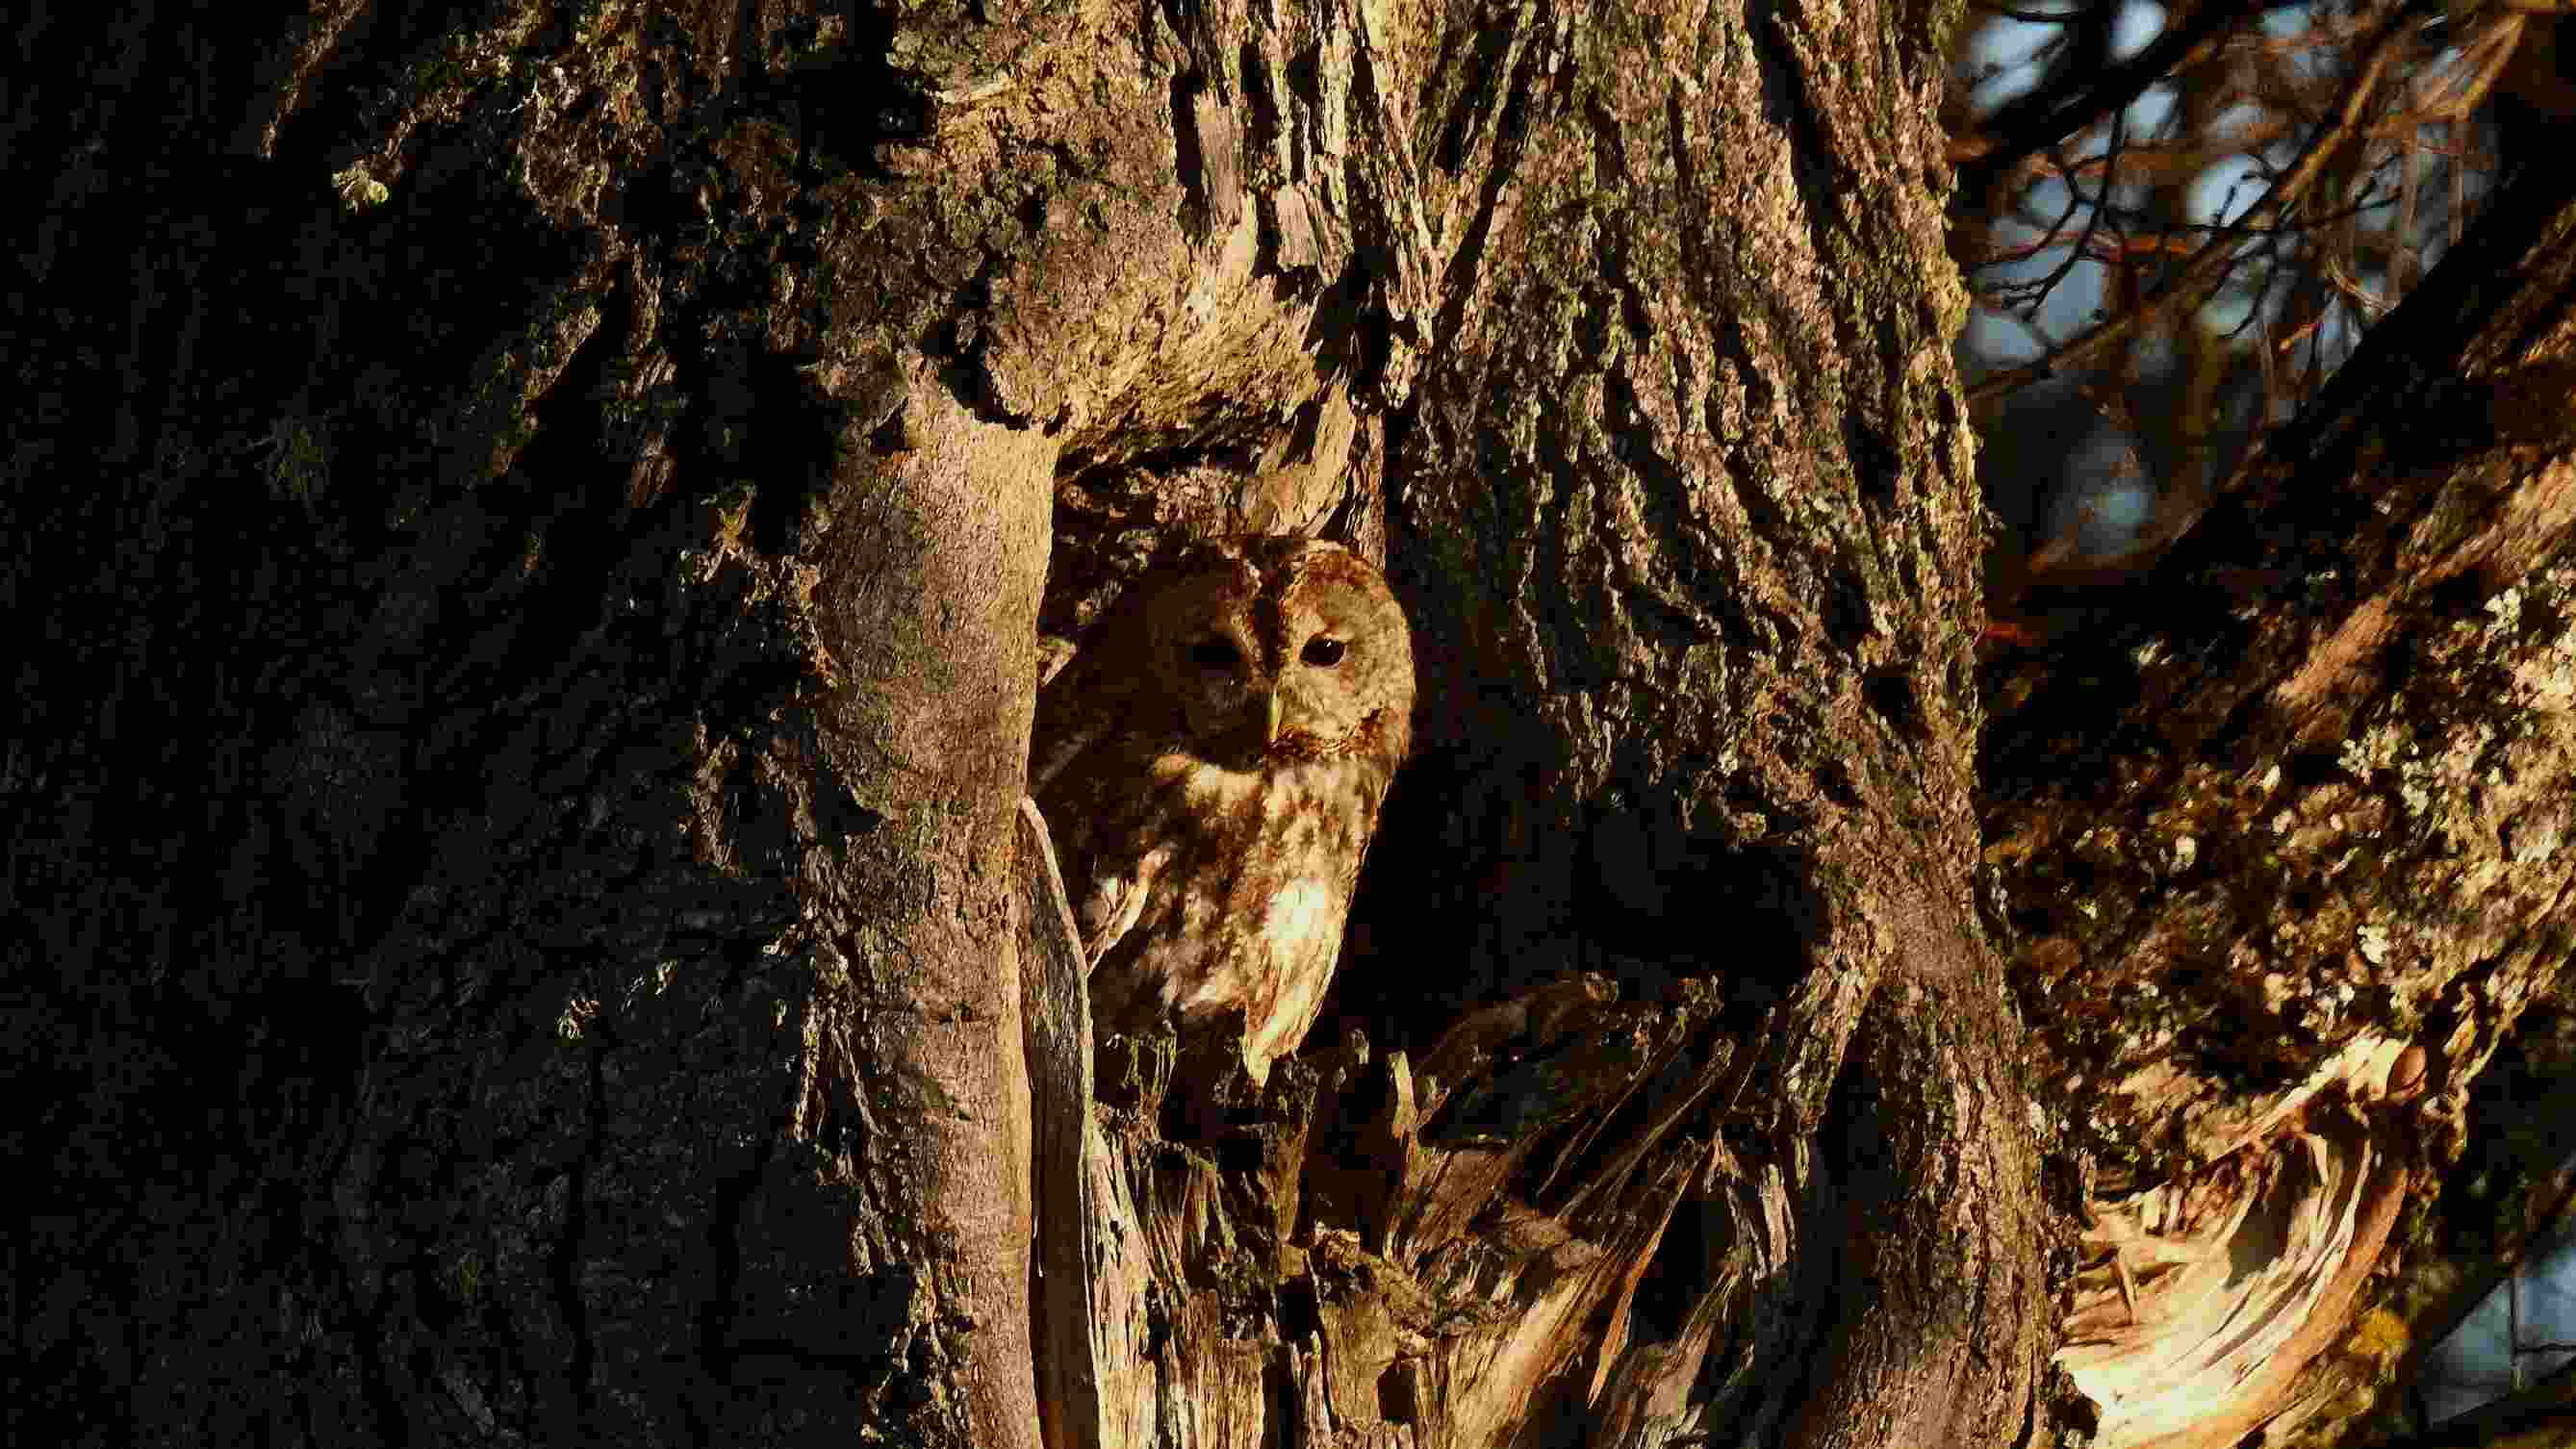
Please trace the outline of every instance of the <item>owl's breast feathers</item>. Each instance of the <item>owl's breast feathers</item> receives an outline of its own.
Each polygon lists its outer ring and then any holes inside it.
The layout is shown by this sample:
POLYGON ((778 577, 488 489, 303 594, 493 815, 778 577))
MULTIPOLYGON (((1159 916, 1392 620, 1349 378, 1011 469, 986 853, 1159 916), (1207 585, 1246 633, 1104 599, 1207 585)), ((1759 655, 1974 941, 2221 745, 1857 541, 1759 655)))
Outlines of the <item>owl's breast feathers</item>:
POLYGON ((1170 1018, 1185 1033, 1241 1011, 1244 1063, 1255 1081, 1264 1080, 1271 1060, 1295 1048, 1318 1014, 1337 959, 1351 895, 1387 787, 1406 744, 1407 719, 1373 719, 1340 749, 1288 741, 1257 769, 1231 769, 1175 749, 1103 740, 1097 752, 1127 754, 1125 762, 1068 770, 1051 782, 1039 801, 1056 842, 1092 966, 1090 986, 1096 1029, 1103 1036, 1170 1018))

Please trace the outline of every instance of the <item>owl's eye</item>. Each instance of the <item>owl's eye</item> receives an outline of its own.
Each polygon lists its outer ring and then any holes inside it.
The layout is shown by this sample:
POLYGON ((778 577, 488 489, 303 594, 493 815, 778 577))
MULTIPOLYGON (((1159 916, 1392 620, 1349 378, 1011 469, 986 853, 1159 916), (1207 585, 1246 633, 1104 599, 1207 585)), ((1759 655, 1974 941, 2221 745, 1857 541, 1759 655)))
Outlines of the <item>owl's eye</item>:
POLYGON ((1346 648, 1344 641, 1327 636, 1319 636, 1306 643, 1301 655, 1304 662, 1313 666, 1327 668, 1337 666, 1345 656, 1346 648))
POLYGON ((1233 641, 1221 635, 1212 635, 1193 645, 1189 652, 1191 660, 1203 668, 1213 670, 1229 670, 1240 664, 1242 655, 1233 641))

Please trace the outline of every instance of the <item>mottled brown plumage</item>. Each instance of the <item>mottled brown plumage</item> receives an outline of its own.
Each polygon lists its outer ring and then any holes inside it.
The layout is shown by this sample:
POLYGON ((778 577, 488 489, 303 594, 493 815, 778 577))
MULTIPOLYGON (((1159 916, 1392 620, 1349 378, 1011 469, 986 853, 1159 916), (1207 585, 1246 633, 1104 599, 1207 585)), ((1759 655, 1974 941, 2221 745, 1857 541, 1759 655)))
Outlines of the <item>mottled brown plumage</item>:
POLYGON ((1132 1032, 1169 1018, 1192 1046, 1239 1020, 1242 1065, 1257 1083, 1311 1028, 1335 966, 1353 887, 1389 783, 1409 744, 1414 671, 1406 620, 1377 570, 1339 545, 1283 535, 1205 543, 1132 583, 1063 673, 1041 692, 1032 751, 1031 786, 1048 823, 1091 965, 1090 989, 1097 1033, 1132 1032))

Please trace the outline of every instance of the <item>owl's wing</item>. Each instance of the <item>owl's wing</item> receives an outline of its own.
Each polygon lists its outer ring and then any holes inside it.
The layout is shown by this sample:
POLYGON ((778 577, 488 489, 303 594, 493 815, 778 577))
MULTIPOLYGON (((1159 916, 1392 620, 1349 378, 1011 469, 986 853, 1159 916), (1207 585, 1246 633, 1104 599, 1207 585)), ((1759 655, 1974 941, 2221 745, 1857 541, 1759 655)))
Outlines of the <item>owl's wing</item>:
POLYGON ((1126 871, 1103 870, 1077 887, 1083 893, 1074 903, 1076 917, 1082 926, 1087 963, 1093 971, 1133 928, 1141 918, 1154 879, 1173 852, 1167 847, 1150 850, 1126 871))
POLYGON ((1110 677, 1096 649, 1079 652, 1043 684, 1038 694, 1032 731, 1027 788, 1032 797, 1043 797, 1057 777, 1107 736, 1125 713, 1128 681, 1110 677))
POLYGON ((1042 713, 1032 746, 1027 785, 1028 794, 1041 796, 1064 769, 1102 739, 1111 721, 1105 714, 1086 723, 1068 728, 1052 729, 1042 713))
MULTIPOLYGON (((1093 878, 1068 881, 1062 874, 1049 825, 1035 798, 1022 796, 1020 849, 1038 858, 1022 864, 1046 884, 1045 898, 1053 909, 1037 912, 1052 921, 1061 920, 1063 945, 1079 948, 1081 972, 1086 978, 1140 919, 1151 879, 1169 855, 1169 850, 1151 852, 1130 872, 1100 871, 1093 878)), ((1052 939, 1056 933, 1050 923, 1047 935, 1052 939)))

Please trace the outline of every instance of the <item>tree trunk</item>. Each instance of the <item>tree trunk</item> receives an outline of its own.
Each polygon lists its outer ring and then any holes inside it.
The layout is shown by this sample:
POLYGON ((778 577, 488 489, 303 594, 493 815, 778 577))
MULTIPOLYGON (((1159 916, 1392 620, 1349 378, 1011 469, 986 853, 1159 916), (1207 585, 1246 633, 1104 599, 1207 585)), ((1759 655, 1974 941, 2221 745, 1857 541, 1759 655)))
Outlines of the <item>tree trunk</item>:
MULTIPOLYGON (((2106 696, 2064 658, 2008 678, 1986 825, 2034 947, 2014 958, 1979 894, 1979 511, 1949 343, 1965 302, 1942 250, 1935 10, 1377 5, 491 8, 480 26, 322 0, 283 35, 67 12, 31 21, 10 153, 61 157, 48 204, 13 225, 36 291, 18 313, 6 600, 22 623, 7 943, 32 1227, 13 1276, 22 1410, 70 1443, 871 1442, 917 1445, 2040 1444, 2074 1400, 2047 1372, 2065 1317, 2044 1265, 2076 1236, 2072 1176, 2042 1204, 2043 1152, 2126 1153, 2092 1220, 2114 1255, 2076 1283, 2076 1332, 2161 1221, 2139 1203, 2302 1143, 2338 1289, 2275 1303, 2291 1374, 2338 1329, 2397 1198, 2453 1145, 2427 1134, 2567 945, 2546 923, 2568 763, 2564 437, 2499 443, 2475 478, 2353 394, 2308 446, 2378 494, 2260 489, 2210 537, 2206 576, 2267 582, 2183 620, 2182 643, 2106 696), (1166 1139, 1152 1064, 1095 1085, 1079 973, 1024 769, 1037 674, 1156 546, 1208 532, 1326 530, 1383 559, 1421 640, 1418 744, 1382 824, 1325 1024, 1245 1111, 1166 1139), (2396 943, 2437 966, 2176 1087, 2173 1034, 2051 1007, 2047 980, 2245 988, 2285 902, 2314 923, 2287 996, 2318 1002, 2396 943), (2256 840, 2240 790, 2281 762, 2279 847, 2198 850, 2226 912, 2197 918, 2168 881, 2179 838, 2256 840), (2182 1153, 2144 1163, 2168 1116, 2057 1120, 2119 1091, 2188 1109, 2182 1153), (2048 918, 2067 861, 2090 869, 2085 932, 2048 918), (2444 608, 2462 621, 2399 659, 2394 623, 2444 608), (2344 527, 2334 559, 2283 544, 2291 516, 2344 527), (2401 832, 2369 872, 2329 868, 2370 828, 2401 832)), ((2565 319, 2461 294, 2462 331, 2412 343, 2471 381, 2502 375, 2565 319)), ((2555 212, 2487 259, 2535 299, 2559 298, 2555 212)), ((2106 1423, 2203 1443, 2092 1381, 2106 1423)))

